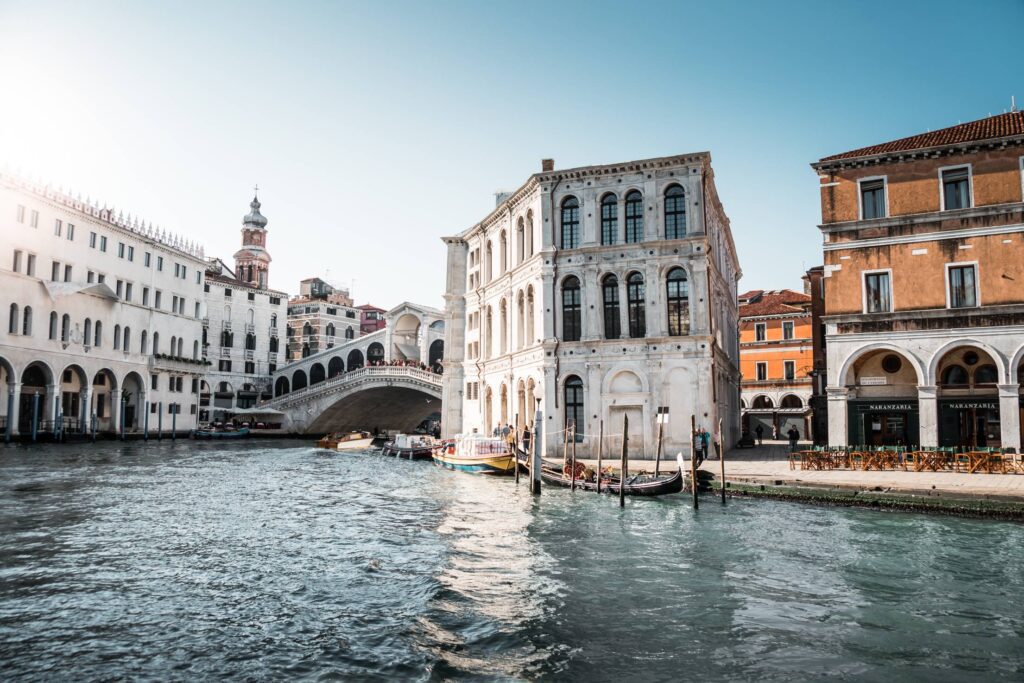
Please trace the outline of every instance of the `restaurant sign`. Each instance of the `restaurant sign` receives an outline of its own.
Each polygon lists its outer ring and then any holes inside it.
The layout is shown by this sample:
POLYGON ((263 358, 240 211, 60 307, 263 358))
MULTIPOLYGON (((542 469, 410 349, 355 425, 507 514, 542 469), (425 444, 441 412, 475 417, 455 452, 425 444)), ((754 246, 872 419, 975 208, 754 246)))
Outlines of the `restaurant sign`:
POLYGON ((999 403, 989 400, 957 400, 944 403, 944 407, 951 409, 958 410, 978 409, 999 410, 999 403))
POLYGON ((886 401, 850 401, 849 403, 852 408, 859 412, 901 412, 918 411, 918 405, 916 400, 909 401, 905 400, 901 401, 886 401))

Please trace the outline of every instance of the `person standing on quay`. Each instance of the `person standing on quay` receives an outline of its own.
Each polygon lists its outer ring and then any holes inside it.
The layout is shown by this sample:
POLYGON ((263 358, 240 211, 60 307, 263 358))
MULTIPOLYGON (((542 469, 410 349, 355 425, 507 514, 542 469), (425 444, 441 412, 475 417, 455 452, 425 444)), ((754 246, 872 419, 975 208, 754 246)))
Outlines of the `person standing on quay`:
POLYGON ((762 425, 758 424, 755 430, 756 438, 757 436, 757 441, 759 446, 763 445, 763 434, 764 430, 762 425))
POLYGON ((522 448, 526 453, 530 453, 530 443, 532 438, 530 425, 526 425, 523 430, 521 442, 522 442, 522 448))
POLYGON ((795 452, 797 448, 797 444, 799 439, 799 431, 793 425, 787 433, 789 441, 790 447, 790 452, 795 452))

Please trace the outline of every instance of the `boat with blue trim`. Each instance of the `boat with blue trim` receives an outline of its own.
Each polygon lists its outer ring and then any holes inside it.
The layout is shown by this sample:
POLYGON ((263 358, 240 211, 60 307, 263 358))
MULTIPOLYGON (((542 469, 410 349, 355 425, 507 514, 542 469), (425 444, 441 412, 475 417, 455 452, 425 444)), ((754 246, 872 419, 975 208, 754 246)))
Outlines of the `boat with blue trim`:
POLYGON ((479 474, 500 475, 510 475, 514 473, 516 465, 516 459, 508 442, 501 438, 484 437, 478 434, 459 435, 454 439, 443 442, 433 452, 433 459, 436 465, 449 469, 479 474))

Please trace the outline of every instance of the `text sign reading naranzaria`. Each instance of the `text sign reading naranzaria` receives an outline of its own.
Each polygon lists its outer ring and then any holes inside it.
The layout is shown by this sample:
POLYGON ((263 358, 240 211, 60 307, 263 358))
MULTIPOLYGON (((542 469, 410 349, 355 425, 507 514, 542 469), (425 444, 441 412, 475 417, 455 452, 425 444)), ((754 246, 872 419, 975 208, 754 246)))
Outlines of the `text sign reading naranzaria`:
POLYGON ((994 403, 948 403, 948 407, 952 409, 964 410, 969 409, 979 409, 998 410, 998 405, 994 403))
POLYGON ((911 404, 868 404, 864 409, 871 411, 907 411, 914 410, 918 407, 911 404))

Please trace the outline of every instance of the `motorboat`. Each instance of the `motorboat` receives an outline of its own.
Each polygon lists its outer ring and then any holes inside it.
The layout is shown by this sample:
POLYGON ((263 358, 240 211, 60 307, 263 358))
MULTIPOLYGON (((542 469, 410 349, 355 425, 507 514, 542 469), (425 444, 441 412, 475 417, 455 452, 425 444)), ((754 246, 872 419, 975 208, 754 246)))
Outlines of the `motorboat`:
POLYGON ((515 473, 516 459, 509 442, 501 438, 485 437, 478 434, 459 435, 454 439, 443 442, 434 449, 432 457, 436 465, 449 469, 480 474, 501 475, 509 475, 515 473))
POLYGON ((438 445, 438 443, 432 436, 419 434, 398 434, 390 441, 386 442, 382 448, 383 454, 413 460, 432 459, 433 451, 438 445))
POLYGON ((193 434, 194 438, 215 438, 219 439, 228 438, 239 438, 249 436, 249 427, 236 428, 232 426, 224 426, 222 427, 213 427, 195 430, 193 434))
POLYGON ((346 433, 337 432, 328 434, 319 440, 317 444, 318 448, 343 451, 352 450, 365 450, 371 447, 373 440, 373 436, 369 432, 363 431, 354 431, 346 433))

